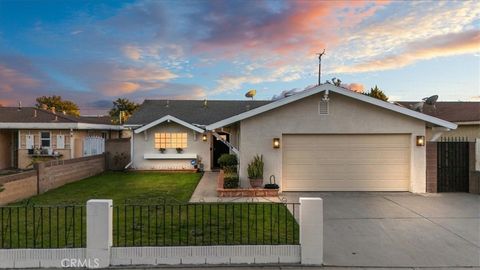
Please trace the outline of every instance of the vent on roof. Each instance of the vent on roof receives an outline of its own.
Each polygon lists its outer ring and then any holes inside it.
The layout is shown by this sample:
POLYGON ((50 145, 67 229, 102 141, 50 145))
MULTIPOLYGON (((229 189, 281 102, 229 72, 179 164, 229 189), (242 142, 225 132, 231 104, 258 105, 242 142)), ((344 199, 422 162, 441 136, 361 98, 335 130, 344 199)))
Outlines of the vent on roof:
POLYGON ((168 108, 169 106, 169 100, 167 100, 166 103, 165 107, 168 108))
POLYGON ((323 99, 319 101, 319 108, 318 106, 319 115, 329 115, 329 101, 323 99))

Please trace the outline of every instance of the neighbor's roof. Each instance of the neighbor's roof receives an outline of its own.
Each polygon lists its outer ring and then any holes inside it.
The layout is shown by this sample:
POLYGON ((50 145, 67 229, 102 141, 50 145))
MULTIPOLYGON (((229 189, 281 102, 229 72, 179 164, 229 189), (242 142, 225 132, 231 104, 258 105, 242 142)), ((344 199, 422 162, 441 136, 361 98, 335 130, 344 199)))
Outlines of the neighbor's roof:
POLYGON ((109 118, 103 117, 99 117, 81 116, 77 117, 63 114, 64 113, 54 113, 50 111, 32 107, 0 107, 0 128, 11 129, 40 129, 44 128, 47 129, 110 129, 119 130, 123 127, 111 123, 109 118))
POLYGON ((207 125, 242 113, 259 107, 272 102, 273 101, 267 101, 245 100, 240 101, 230 100, 207 100, 207 105, 204 107, 204 100, 145 100, 135 113, 130 117, 126 123, 126 125, 145 125, 153 122, 165 116, 171 116, 194 125, 207 125))
POLYGON ((443 127, 450 129, 456 129, 457 125, 453 123, 425 114, 415 111, 387 102, 374 98, 340 87, 329 84, 323 84, 309 89, 294 95, 280 99, 260 107, 232 116, 211 124, 206 127, 207 130, 213 130, 254 116, 274 109, 307 97, 323 92, 330 91, 383 108, 424 121, 432 125, 443 127))
MULTIPOLYGON (((445 120, 452 122, 480 122, 480 102, 436 102, 435 106, 425 104, 423 108, 423 113, 445 120)), ((410 107, 418 102, 414 102, 407 101, 405 102, 397 102, 407 108, 412 108, 410 107)))

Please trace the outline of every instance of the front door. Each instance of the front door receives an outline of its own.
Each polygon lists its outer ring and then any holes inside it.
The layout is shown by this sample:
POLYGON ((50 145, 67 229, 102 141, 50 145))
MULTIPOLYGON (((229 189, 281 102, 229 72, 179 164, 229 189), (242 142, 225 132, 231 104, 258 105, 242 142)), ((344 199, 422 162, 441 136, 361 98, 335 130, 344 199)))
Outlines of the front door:
MULTIPOLYGON (((222 154, 229 153, 229 147, 226 145, 219 139, 212 135, 213 139, 213 146, 212 153, 213 158, 212 165, 212 169, 219 169, 220 167, 218 163, 218 159, 222 154)), ((222 138, 228 142, 229 142, 229 134, 225 133, 219 133, 219 134, 222 138)))

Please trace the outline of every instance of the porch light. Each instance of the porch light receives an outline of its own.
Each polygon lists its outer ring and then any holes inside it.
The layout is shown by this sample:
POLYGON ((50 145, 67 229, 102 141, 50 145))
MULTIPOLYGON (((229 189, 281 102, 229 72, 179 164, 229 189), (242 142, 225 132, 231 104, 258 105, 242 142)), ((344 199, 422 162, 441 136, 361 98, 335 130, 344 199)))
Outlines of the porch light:
POLYGON ((273 138, 273 148, 277 148, 276 149, 280 148, 280 139, 278 138, 273 138))
POLYGON ((416 145, 419 146, 425 146, 425 136, 417 136, 416 139, 416 145))
POLYGON ((202 141, 207 141, 207 136, 208 135, 204 134, 202 136, 202 141))

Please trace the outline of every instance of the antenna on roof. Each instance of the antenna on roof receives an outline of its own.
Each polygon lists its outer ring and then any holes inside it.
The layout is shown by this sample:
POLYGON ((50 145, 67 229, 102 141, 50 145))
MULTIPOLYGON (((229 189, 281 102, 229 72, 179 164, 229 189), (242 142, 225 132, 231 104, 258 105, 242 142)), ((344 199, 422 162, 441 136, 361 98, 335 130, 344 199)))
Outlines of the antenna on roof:
POLYGON ((436 111, 436 107, 435 105, 438 98, 438 95, 431 95, 433 96, 423 98, 422 101, 412 105, 411 106, 412 109, 421 112, 423 112, 423 108, 425 104, 435 107, 434 108, 436 111))
POLYGON ((256 94, 256 90, 254 89, 252 89, 248 91, 245 95, 247 98, 251 98, 253 101, 253 99, 256 94))
POLYGON ((325 53, 325 48, 322 53, 317 53, 319 61, 318 72, 318 85, 322 84, 321 83, 321 59, 322 57, 325 53))

